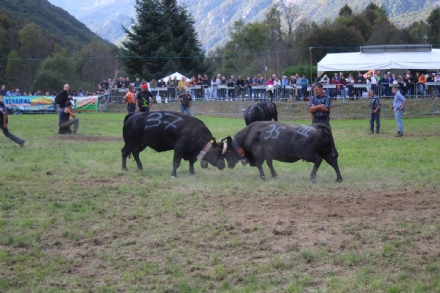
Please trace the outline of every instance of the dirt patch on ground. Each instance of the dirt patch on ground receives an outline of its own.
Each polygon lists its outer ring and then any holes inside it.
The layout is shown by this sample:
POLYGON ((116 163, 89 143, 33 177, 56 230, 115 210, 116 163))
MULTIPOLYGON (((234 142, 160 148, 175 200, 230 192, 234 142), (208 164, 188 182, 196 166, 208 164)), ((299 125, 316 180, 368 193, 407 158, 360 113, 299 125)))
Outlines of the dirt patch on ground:
MULTIPOLYGON (((257 188, 253 193, 243 193, 238 190, 214 194, 203 189, 187 190, 187 194, 198 194, 192 198, 185 196, 176 199, 174 208, 165 208, 172 203, 165 198, 146 197, 146 201, 140 206, 139 196, 128 196, 121 193, 115 204, 119 210, 107 214, 105 207, 101 211, 112 224, 112 229, 104 230, 90 238, 64 242, 61 248, 53 241, 46 250, 73 259, 85 260, 72 269, 71 273, 86 279, 93 273, 94 278, 117 278, 118 272, 110 277, 106 269, 109 265, 100 255, 110 255, 120 263, 119 255, 124 255, 124 260, 136 265, 146 260, 159 271, 167 271, 177 266, 183 274, 194 277, 204 276, 215 283, 223 280, 219 265, 229 272, 228 278, 237 286, 251 274, 266 278, 276 270, 274 277, 284 286, 288 284, 293 270, 309 276, 309 270, 314 270, 310 278, 313 288, 325 288, 328 274, 345 278, 351 275, 354 269, 362 266, 362 260, 350 255, 357 251, 372 258, 381 253, 396 253, 392 248, 383 248, 392 244, 399 245, 409 259, 424 261, 429 256, 437 256, 440 249, 440 236, 434 227, 440 214, 440 203, 436 189, 403 188, 399 190, 369 190, 357 191, 344 186, 328 189, 314 188, 312 194, 273 188, 261 190, 257 188), (403 245, 409 238, 411 245, 403 245), (161 201, 160 206, 153 201, 161 201)), ((111 180, 100 179, 80 182, 82 186, 95 185, 104 187, 112 184, 111 180)), ((392 274, 394 267, 387 264, 384 256, 385 261, 378 260, 380 269, 392 274)), ((147 273, 142 279, 149 289, 153 288, 150 277, 147 273)), ((173 193, 173 187, 156 185, 156 189, 168 189, 173 193)), ((164 279, 161 284, 166 287, 173 287, 164 279)))
MULTIPOLYGON (((277 236, 277 241, 272 244, 282 250, 287 249, 287 245, 294 239, 298 246, 310 247, 316 245, 329 245, 333 247, 341 247, 341 234, 348 223, 366 223, 370 226, 374 225, 376 229, 385 230, 392 226, 393 221, 421 221, 428 218, 440 216, 440 205, 432 191, 413 191, 405 189, 399 191, 369 192, 356 192, 346 188, 341 188, 330 193, 326 189, 311 195, 295 196, 282 192, 273 191, 273 196, 262 196, 257 198, 253 195, 243 195, 238 198, 222 198, 216 204, 224 208, 223 212, 238 229, 247 234, 255 232, 259 229, 265 229, 277 236)), ((215 215, 208 213, 195 216, 200 219, 207 218, 213 219, 215 215)), ((438 243, 436 248, 440 250, 440 243, 438 243)))
POLYGON ((103 135, 101 136, 83 135, 77 134, 79 135, 57 135, 56 137, 61 140, 77 141, 82 142, 123 142, 123 137, 121 136, 107 136, 103 135))

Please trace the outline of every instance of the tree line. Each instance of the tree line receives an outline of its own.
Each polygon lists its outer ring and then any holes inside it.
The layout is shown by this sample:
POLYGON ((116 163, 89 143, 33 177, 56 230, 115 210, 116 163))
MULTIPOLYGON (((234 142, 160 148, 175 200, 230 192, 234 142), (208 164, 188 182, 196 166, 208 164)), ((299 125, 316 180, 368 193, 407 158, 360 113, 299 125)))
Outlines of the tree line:
POLYGON ((432 43, 436 48, 440 42, 440 8, 434 9, 425 21, 414 22, 407 28, 398 28, 390 21, 384 8, 371 3, 362 12, 354 13, 351 7, 346 5, 341 8, 338 17, 333 20, 326 20, 320 24, 300 17, 298 8, 292 2, 275 4, 270 8, 262 21, 245 23, 241 20, 236 21, 229 29, 229 41, 223 46, 209 52, 203 52, 194 25, 194 20, 183 5, 178 4, 176 0, 137 0, 136 5, 137 17, 129 28, 125 28, 126 39, 119 48, 97 37, 87 41, 78 37, 66 41, 60 36, 35 22, 31 22, 21 25, 0 11, 0 83, 29 92, 39 89, 52 92, 57 91, 67 82, 74 88, 95 89, 103 78, 112 78, 116 70, 124 72, 133 79, 139 77, 147 80, 161 78, 176 71, 188 76, 207 73, 209 75, 220 73, 225 76, 235 75, 252 76, 256 74, 281 75, 305 74, 309 76, 311 63, 313 75, 316 73, 316 64, 328 53, 358 51, 360 45, 432 43))
POLYGON ((307 20, 296 21, 298 8, 293 4, 275 4, 270 8, 263 21, 257 22, 245 23, 241 20, 236 21, 229 29, 230 40, 223 46, 209 53, 207 60, 215 71, 221 72, 225 75, 233 74, 246 76, 267 71, 268 76, 273 73, 287 75, 296 73, 309 75, 310 69, 310 63, 312 63, 314 77, 316 77, 316 65, 327 53, 350 52, 359 51, 359 46, 372 45, 429 43, 436 47, 440 44, 440 9, 436 7, 425 21, 415 22, 406 28, 398 28, 390 20, 385 9, 371 2, 361 13, 354 13, 351 7, 347 4, 340 9, 338 18, 331 20, 326 20, 320 24, 307 20))
MULTIPOLYGON (((95 36, 89 31, 81 30, 66 21, 60 21, 58 30, 50 30, 55 24, 44 26, 31 21, 24 24, 22 20, 16 18, 14 13, 7 12, 7 14, 0 11, 0 83, 5 85, 9 88, 19 88, 21 92, 33 92, 39 89, 43 91, 56 92, 60 91, 65 83, 71 84, 74 89, 81 87, 85 90, 96 90, 100 82, 105 78, 113 77, 117 65, 114 58, 119 52, 117 47, 95 36), (111 58, 110 62, 102 58, 103 56, 111 58)), ((46 10, 48 18, 53 16, 46 10)), ((14 2, 8 2, 10 6, 14 2)))

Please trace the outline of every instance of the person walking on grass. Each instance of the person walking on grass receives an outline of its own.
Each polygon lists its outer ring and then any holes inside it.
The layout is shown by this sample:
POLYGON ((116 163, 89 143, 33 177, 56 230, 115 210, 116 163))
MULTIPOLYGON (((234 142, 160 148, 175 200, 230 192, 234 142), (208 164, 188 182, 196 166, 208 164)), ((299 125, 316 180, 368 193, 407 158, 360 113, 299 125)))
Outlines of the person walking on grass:
POLYGON ((395 96, 394 95, 393 108, 396 122, 397 126, 397 133, 394 137, 402 137, 403 135, 404 127, 402 118, 404 112, 404 108, 406 104, 406 99, 400 92, 399 87, 397 84, 392 86, 392 91, 395 96))
POLYGON ((380 110, 381 104, 380 100, 376 95, 375 90, 370 90, 369 89, 368 94, 370 98, 370 110, 371 108, 370 115, 370 133, 373 134, 374 132, 374 124, 376 121, 376 134, 379 134, 380 130, 380 110))
POLYGON ((23 148, 25 141, 25 140, 19 138, 10 133, 8 129, 8 117, 6 108, 3 102, 2 97, 0 97, 0 129, 2 129, 5 136, 9 138, 16 143, 22 148, 23 148))

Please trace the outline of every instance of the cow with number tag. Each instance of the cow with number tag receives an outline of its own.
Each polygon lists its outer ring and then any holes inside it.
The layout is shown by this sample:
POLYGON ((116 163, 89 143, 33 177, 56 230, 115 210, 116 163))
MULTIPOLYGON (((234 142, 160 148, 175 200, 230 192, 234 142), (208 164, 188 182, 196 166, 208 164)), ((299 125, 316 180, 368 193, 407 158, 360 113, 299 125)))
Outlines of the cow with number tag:
POLYGON ((122 148, 122 169, 127 170, 126 163, 127 157, 132 153, 137 165, 138 170, 143 170, 139 157, 139 153, 147 147, 149 147, 159 152, 174 150, 173 165, 171 176, 173 178, 177 177, 176 170, 180 165, 181 159, 189 161, 189 170, 191 174, 195 174, 194 165, 197 159, 201 159, 202 168, 207 168, 207 162, 221 170, 225 168, 224 156, 223 155, 226 151, 226 146, 222 149, 203 122, 196 118, 175 112, 161 111, 146 113, 140 112, 128 114, 125 118, 123 129, 123 137, 126 145, 122 148))
POLYGON ((277 174, 273 167, 273 160, 284 162, 291 163, 301 160, 314 163, 314 167, 310 176, 313 183, 316 179, 316 173, 322 161, 324 160, 333 167, 337 176, 336 182, 340 182, 343 180, 337 163, 338 153, 336 149, 331 131, 327 125, 318 123, 310 125, 296 125, 270 121, 258 121, 251 124, 240 131, 233 137, 229 136, 221 139, 220 145, 227 148, 225 156, 229 168, 234 168, 237 162, 241 160, 243 164, 250 163, 251 166, 256 166, 259 171, 261 179, 266 179, 262 167, 265 160, 270 169, 272 177, 276 177, 277 174))

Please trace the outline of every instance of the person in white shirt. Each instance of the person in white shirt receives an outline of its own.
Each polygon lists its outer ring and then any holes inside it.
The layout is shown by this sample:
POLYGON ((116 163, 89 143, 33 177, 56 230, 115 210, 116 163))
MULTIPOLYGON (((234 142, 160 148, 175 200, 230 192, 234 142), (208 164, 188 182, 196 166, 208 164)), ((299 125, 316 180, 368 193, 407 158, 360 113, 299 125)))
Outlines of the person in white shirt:
POLYGON ((330 80, 326 74, 325 74, 321 80, 320 81, 323 85, 328 84, 329 84, 330 80))

